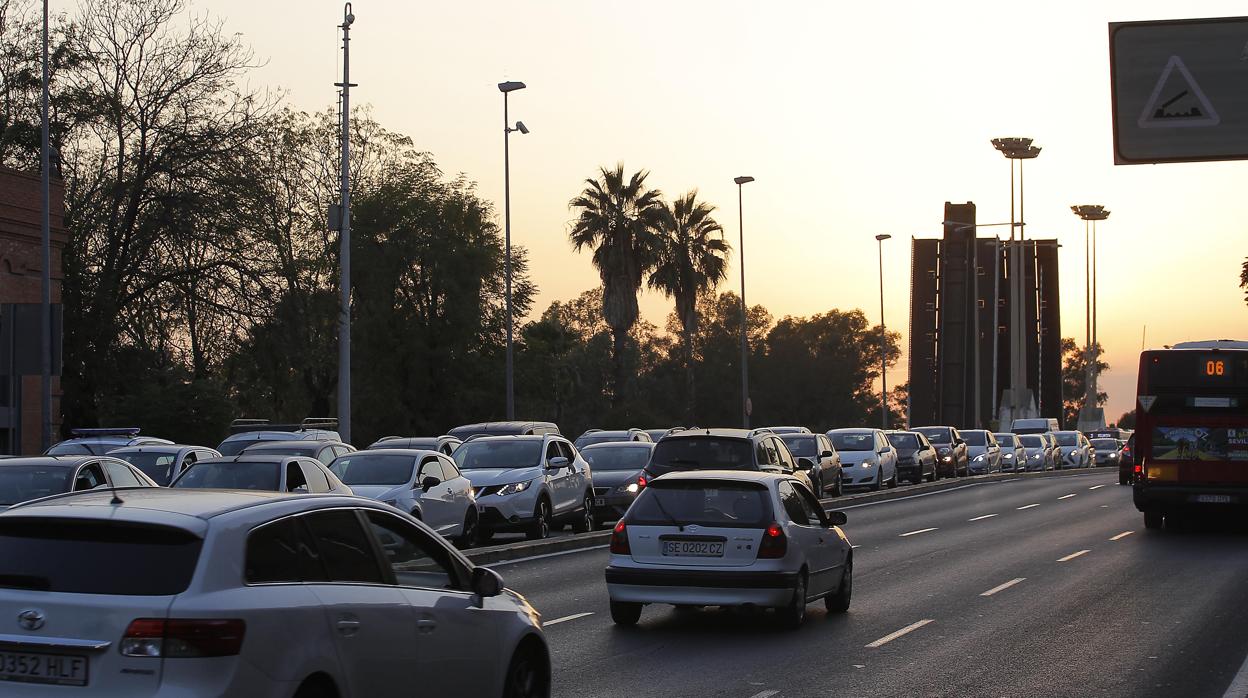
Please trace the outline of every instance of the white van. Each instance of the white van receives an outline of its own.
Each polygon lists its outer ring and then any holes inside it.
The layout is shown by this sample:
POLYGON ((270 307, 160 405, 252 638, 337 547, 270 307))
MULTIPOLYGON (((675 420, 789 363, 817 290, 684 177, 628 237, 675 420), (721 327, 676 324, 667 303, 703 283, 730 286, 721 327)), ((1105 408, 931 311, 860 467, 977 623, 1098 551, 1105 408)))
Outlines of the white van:
POLYGON ((1011 431, 1016 434, 1042 434, 1048 432, 1055 432, 1061 430, 1058 420, 1054 418, 1032 418, 1030 419, 1016 419, 1013 421, 1011 431))

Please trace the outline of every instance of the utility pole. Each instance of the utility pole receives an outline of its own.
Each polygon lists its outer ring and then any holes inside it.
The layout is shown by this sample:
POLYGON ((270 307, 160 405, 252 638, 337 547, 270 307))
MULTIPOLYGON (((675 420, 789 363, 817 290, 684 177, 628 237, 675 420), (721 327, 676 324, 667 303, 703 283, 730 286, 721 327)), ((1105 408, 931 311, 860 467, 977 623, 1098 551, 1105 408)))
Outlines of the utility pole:
POLYGON ((341 131, 340 236, 340 285, 338 402, 338 431, 344 442, 351 442, 351 348, 350 213, 350 110, 349 93, 352 86, 349 76, 349 30, 354 21, 351 2, 344 5, 344 20, 340 26, 343 34, 343 81, 334 85, 341 87, 341 131))
POLYGON ((51 373, 52 335, 51 318, 50 190, 49 95, 49 15, 48 0, 43 1, 41 139, 41 251, 42 257, 40 339, 41 367, 41 444, 44 451, 51 446, 51 373))

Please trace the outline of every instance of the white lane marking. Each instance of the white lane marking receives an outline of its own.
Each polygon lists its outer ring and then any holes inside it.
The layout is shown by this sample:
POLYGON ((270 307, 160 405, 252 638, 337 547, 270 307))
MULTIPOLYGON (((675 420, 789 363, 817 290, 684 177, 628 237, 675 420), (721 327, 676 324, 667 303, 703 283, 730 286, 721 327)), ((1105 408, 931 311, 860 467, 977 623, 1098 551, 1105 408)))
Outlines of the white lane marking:
POLYGON ((543 622, 541 626, 546 627, 569 621, 578 619, 593 615, 593 612, 584 612, 563 617, 548 621, 543 622))
POLYGON ((862 547, 859 545, 852 545, 851 547, 852 549, 856 549, 862 547))
POLYGON ((1109 539, 1111 541, 1117 541, 1130 535, 1135 531, 1126 531, 1114 536, 1109 539))
POLYGON ((938 530, 937 528, 933 527, 931 528, 927 528, 900 534, 899 537, 906 537, 920 534, 933 531, 938 530))
POLYGON ((1059 497, 1058 500, 1062 500, 1071 498, 1077 496, 1075 493, 1072 493, 1059 497))
MULTIPOLYGON (((891 499, 840 507, 830 506, 833 510, 845 510, 908 500, 916 498, 938 495, 993 483, 984 483, 972 483, 952 488, 891 499)), ((820 502, 831 505, 836 503, 837 499, 825 499, 820 502)))
POLYGON ((1031 504, 1016 508, 1018 509, 1016 510, 1024 510, 1039 506, 1041 505, 1037 503, 1035 504, 1031 504))
POLYGON ((765 690, 758 693, 750 698, 770 698, 776 695, 781 692, 778 690, 765 690))
POLYGON ((1222 698, 1243 698, 1248 695, 1248 658, 1246 658, 1222 698))
POLYGON ((991 596, 999 592, 1009 588, 1024 581, 1027 578, 1016 578, 1011 580, 989 590, 980 594, 980 596, 987 597, 991 596))
POLYGON ((865 646, 867 648, 877 648, 927 625, 935 621, 932 619, 924 619, 903 628, 879 639, 865 646))
POLYGON ((1103 484, 1099 485, 1097 485, 1089 488, 1089 490, 1095 490, 1107 486, 1103 484))
POLYGON ((973 518, 968 520, 968 522, 974 522, 998 516, 995 512, 992 514, 988 514, 973 518))
POLYGON ((1069 561, 1079 557, 1091 551, 1086 549, 1071 554, 1057 560, 1060 563, 1069 561))
POLYGON ((550 558, 593 550, 608 549, 609 545, 601 545, 586 548, 582 548, 537 555, 510 560, 499 561, 480 565, 487 567, 493 567, 514 564, 536 560, 550 558))

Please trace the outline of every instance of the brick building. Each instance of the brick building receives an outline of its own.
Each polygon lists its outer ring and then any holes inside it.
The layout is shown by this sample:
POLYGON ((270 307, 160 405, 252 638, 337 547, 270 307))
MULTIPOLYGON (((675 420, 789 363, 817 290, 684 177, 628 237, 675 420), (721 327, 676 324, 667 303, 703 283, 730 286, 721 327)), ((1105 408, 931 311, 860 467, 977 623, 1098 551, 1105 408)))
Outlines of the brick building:
MULTIPOLYGON (((41 247, 41 183, 39 174, 0 168, 0 454, 38 454, 42 449, 40 319, 42 256, 41 247)), ((63 225, 64 203, 64 185, 54 177, 50 191, 52 336, 52 442, 57 440, 61 424, 60 395, 62 316, 61 309, 62 253, 67 241, 63 225)))

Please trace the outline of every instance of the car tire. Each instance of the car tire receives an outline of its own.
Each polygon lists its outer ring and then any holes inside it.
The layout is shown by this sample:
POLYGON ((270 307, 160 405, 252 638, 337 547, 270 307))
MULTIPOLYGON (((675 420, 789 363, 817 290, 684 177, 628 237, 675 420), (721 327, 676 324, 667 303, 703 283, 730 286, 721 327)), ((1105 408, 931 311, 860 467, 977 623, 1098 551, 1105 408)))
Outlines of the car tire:
POLYGON ((610 611, 613 622, 618 625, 631 626, 636 625, 639 621, 642 610, 642 604, 633 602, 619 602, 612 600, 610 603, 610 611))
POLYGON ((504 684, 503 698, 549 698, 550 691, 549 661, 535 642, 525 642, 514 654, 509 664, 504 684))
POLYGON ((469 508, 466 513, 460 536, 458 536, 455 542, 456 546, 462 549, 470 548, 478 539, 478 526, 479 516, 474 506, 469 508))
POLYGON ((796 630, 804 623, 807 603, 807 579, 805 570, 802 570, 799 574, 793 590, 793 595, 789 605, 777 610, 781 623, 788 629, 796 630))
POLYGON ((869 490, 875 492, 880 491, 882 484, 882 472, 877 471, 877 478, 875 482, 870 485, 869 490))
POLYGON ((1146 529, 1154 530, 1158 530, 1162 528, 1164 523, 1164 515, 1160 512, 1147 511, 1149 512, 1144 512, 1144 521, 1146 529))
POLYGON ((822 498, 825 493, 821 475, 816 472, 812 472, 811 476, 812 484, 812 488, 817 497, 822 498))
POLYGON ((539 540, 548 538, 551 532, 550 511, 550 505, 547 500, 543 497, 538 500, 534 515, 534 520, 527 528, 525 532, 527 540, 539 540))
POLYGON ((586 533, 595 530, 592 505, 593 503, 592 496, 587 494, 584 499, 583 504, 584 511, 573 521, 572 528, 573 533, 586 533))
POLYGON ((295 692, 294 698, 336 698, 338 694, 331 680, 326 677, 321 675, 311 677, 303 682, 295 692))
POLYGON ((1129 476, 1120 475, 1119 480, 1119 485, 1125 486, 1131 484, 1129 476))
POLYGON ((841 583, 836 593, 825 596, 824 601, 826 610, 830 613, 843 613, 847 612, 850 606, 852 594, 852 558, 846 559, 846 561, 841 583))
POLYGON ((925 477, 926 481, 930 483, 930 482, 934 482, 937 480, 938 476, 935 466, 933 470, 931 474, 925 477))
POLYGON ((895 470, 893 477, 890 478, 888 486, 889 489, 895 489, 898 485, 899 478, 895 470))

